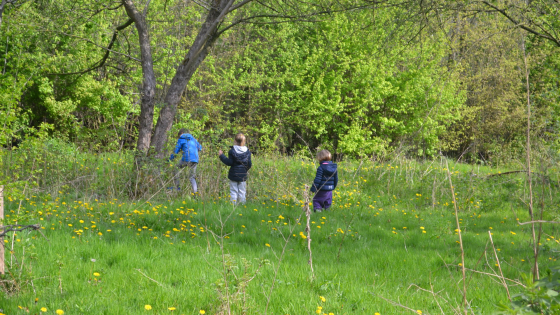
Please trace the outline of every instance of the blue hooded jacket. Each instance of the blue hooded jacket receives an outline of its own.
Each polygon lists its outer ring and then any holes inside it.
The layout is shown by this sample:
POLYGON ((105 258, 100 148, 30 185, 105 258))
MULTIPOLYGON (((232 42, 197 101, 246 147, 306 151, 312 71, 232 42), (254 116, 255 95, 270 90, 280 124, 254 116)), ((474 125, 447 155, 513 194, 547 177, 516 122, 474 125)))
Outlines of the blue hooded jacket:
POLYGON ((337 164, 333 163, 330 161, 321 162, 317 170, 315 179, 311 188, 312 193, 318 190, 325 191, 331 191, 335 189, 338 183, 338 179, 337 164))
POLYGON ((193 162, 198 163, 199 159, 198 152, 202 150, 201 144, 190 134, 186 133, 181 135, 178 140, 174 153, 170 155, 170 160, 173 160, 176 154, 177 154, 181 151, 183 152, 182 161, 185 162, 193 162))

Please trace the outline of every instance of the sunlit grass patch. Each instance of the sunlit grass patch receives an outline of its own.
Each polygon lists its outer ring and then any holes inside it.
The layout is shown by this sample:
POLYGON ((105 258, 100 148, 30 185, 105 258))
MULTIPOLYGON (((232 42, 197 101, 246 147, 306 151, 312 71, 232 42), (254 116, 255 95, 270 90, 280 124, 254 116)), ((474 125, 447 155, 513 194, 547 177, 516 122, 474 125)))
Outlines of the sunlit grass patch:
MULTIPOLYGON (((6 245, 15 252, 12 261, 7 254, 9 269, 17 271, 18 290, 0 297, 3 313, 16 314, 24 309, 40 314, 43 307, 50 311, 62 310, 66 313, 109 314, 154 313, 213 314, 222 310, 229 296, 230 307, 247 310, 248 314, 262 314, 268 301, 270 313, 296 314, 321 312, 328 314, 397 314, 402 312, 380 298, 405 301, 409 307, 428 313, 439 313, 439 308, 433 296, 419 290, 415 286, 445 292, 452 304, 441 304, 446 311, 461 303, 460 280, 460 254, 452 200, 446 182, 446 170, 440 166, 421 164, 373 164, 369 166, 341 163, 341 183, 335 192, 333 211, 311 215, 311 234, 315 279, 311 277, 304 220, 302 216, 302 189, 305 181, 291 183, 296 191, 276 193, 257 186, 253 200, 245 205, 236 207, 220 196, 196 200, 180 196, 140 201, 112 198, 77 197, 72 191, 61 189, 56 196, 38 193, 28 196, 19 209, 19 200, 7 196, 6 220, 20 219, 24 222, 40 222, 47 240, 39 234, 19 232, 6 239, 6 245), (224 280, 224 270, 231 281, 227 286, 224 280), (244 284, 243 291, 235 291, 244 284)), ((496 263, 492 255, 483 256, 488 247, 488 230, 492 233, 505 278, 519 279, 522 272, 529 272, 532 265, 530 226, 517 224, 528 220, 528 213, 512 195, 512 188, 501 185, 499 177, 483 180, 470 176, 470 169, 452 171, 466 259, 464 267, 492 274, 496 263)), ((469 272, 468 297, 474 307, 483 314, 493 312, 496 304, 507 300, 504 288, 494 282, 491 276, 469 272)), ((558 258, 558 231, 545 225, 541 242, 541 270, 554 265, 558 258)), ((514 179, 515 192, 523 188, 523 183, 514 179)), ((554 214, 547 212, 544 219, 554 219, 554 214)), ((512 285, 509 290, 516 292, 520 287, 512 285)))

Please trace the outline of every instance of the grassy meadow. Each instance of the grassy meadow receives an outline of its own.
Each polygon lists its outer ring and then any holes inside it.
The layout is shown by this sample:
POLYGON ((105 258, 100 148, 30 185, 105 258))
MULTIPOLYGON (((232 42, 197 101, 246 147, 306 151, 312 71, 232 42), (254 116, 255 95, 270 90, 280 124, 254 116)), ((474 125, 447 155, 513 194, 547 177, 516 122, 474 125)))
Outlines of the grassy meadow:
MULTIPOLYGON (((130 168, 127 156, 99 155, 58 162, 47 158, 37 186, 27 188, 25 199, 5 195, 6 223, 41 224, 41 232, 17 232, 5 239, 8 274, 1 278, 4 294, 0 295, 0 314, 123 314, 461 314, 463 284, 459 238, 445 160, 418 162, 408 160, 347 162, 339 163, 339 185, 335 192, 332 212, 311 213, 311 244, 313 273, 309 264, 305 215, 303 211, 305 185, 312 182, 316 165, 310 159, 254 157, 247 205, 234 206, 228 202, 226 171, 212 156, 202 160, 198 168, 202 197, 193 199, 186 186, 180 193, 167 191, 169 178, 154 181, 154 187, 140 199, 131 199, 124 193, 127 175, 118 171, 130 168), (62 168, 76 173, 60 173, 62 168)), ((459 214, 465 258, 467 298, 471 314, 492 314, 500 303, 509 303, 489 236, 490 230, 501 269, 511 295, 522 291, 522 275, 530 273, 533 263, 531 226, 517 224, 528 221, 528 184, 523 173, 504 173, 515 169, 453 164, 449 165, 459 214)), ((535 214, 539 217, 543 208, 543 220, 556 220, 558 200, 557 170, 550 169, 533 179, 535 214)), ((542 275, 557 264, 560 233, 554 225, 542 225, 539 266, 542 275)))

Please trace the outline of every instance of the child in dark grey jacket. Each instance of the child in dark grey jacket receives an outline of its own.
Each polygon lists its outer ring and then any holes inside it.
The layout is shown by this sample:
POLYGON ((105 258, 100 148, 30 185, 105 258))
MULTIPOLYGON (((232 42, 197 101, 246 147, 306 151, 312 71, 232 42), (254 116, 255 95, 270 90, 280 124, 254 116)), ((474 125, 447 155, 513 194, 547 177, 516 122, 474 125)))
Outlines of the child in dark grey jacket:
POLYGON ((313 200, 313 206, 314 212, 328 211, 332 204, 332 191, 336 188, 338 181, 337 164, 331 162, 331 153, 327 150, 322 150, 317 154, 317 158, 319 161, 319 165, 314 182, 310 190, 315 193, 313 200))
POLYGON ((235 204, 236 202, 243 204, 246 202, 246 183, 248 175, 248 171, 252 166, 251 157, 251 153, 245 145, 246 138, 242 133, 238 133, 235 137, 234 142, 234 146, 232 146, 228 153, 228 158, 224 155, 222 150, 219 150, 219 157, 222 162, 230 167, 228 174, 228 178, 230 181, 230 189, 231 201, 235 204))

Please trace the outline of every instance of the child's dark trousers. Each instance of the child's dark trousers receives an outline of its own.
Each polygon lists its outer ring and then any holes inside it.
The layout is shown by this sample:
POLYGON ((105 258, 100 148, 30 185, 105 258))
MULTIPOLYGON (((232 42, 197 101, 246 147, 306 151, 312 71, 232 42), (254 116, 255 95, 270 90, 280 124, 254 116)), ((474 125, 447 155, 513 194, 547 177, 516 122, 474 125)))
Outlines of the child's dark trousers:
POLYGON ((314 197, 313 198, 313 208, 315 212, 320 211, 328 211, 332 204, 332 191, 317 191, 314 197))

